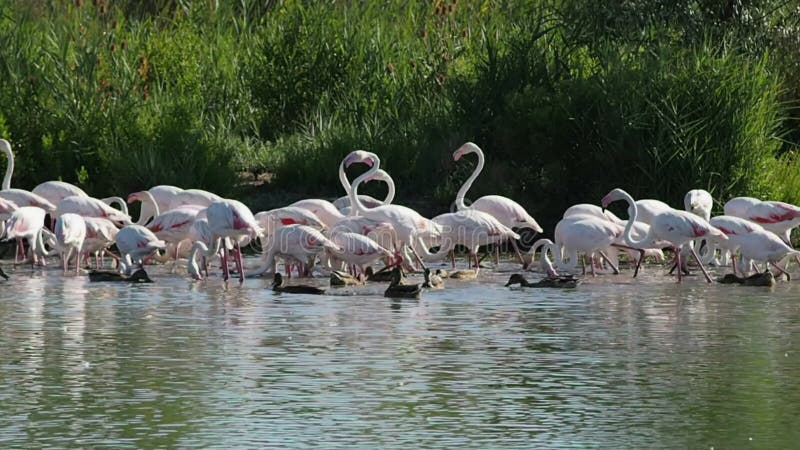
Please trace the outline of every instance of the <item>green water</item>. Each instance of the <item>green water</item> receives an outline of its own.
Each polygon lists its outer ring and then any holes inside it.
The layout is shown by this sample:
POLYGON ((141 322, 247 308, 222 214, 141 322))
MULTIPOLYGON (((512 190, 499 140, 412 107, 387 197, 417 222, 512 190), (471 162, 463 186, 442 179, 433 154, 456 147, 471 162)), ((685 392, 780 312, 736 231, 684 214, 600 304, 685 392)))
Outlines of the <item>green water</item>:
POLYGON ((276 295, 267 289, 268 280, 255 279, 225 288, 219 279, 197 282, 153 268, 154 285, 90 284, 86 277, 62 276, 57 270, 19 269, 0 285, 0 448, 262 448, 273 447, 356 448, 791 448, 800 440, 800 347, 800 282, 782 283, 772 289, 706 284, 701 277, 690 277, 681 286, 654 267, 638 278, 608 275, 588 280, 576 290, 511 290, 502 286, 508 274, 486 274, 478 281, 449 281, 447 290, 425 292, 421 300, 392 301, 382 297, 383 284, 359 288, 357 295, 311 296, 276 295))

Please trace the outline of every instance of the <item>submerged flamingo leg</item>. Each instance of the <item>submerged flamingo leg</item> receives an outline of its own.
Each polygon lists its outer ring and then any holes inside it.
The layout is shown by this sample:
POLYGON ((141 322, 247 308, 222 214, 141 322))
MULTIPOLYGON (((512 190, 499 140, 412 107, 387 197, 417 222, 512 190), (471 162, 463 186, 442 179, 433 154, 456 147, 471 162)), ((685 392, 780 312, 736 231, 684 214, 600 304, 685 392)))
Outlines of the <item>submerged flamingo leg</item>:
POLYGON ((618 274, 620 273, 618 268, 619 267, 614 264, 611 261, 607 255, 601 251, 598 251, 598 252, 602 258, 604 260, 610 265, 612 269, 614 274, 618 274))
POLYGON ((244 282, 245 276, 242 256, 240 244, 237 241, 236 248, 236 252, 237 264, 239 268, 240 280, 240 284, 244 282))
POLYGON ((681 262, 680 249, 678 248, 673 248, 673 250, 675 254, 675 263, 677 268, 678 278, 678 279, 679 284, 682 280, 682 276, 683 272, 681 269, 681 262))
POLYGON ((223 272, 223 280, 226 281, 229 279, 229 271, 227 259, 227 249, 224 248, 219 251, 221 251, 220 258, 221 256, 221 261, 223 272))
POLYGON ((514 250, 520 263, 524 265, 525 265, 525 263, 518 246, 515 240, 512 239, 511 242, 514 250))
POLYGON ((772 262, 769 262, 769 265, 770 264, 777 269, 778 269, 780 275, 781 274, 786 275, 787 279, 787 281, 791 281, 791 278, 789 273, 778 265, 772 262))
POLYGON ((708 283, 712 283, 712 279, 709 274, 708 272, 700 260, 700 259, 694 248, 690 248, 692 256, 695 258, 708 283))

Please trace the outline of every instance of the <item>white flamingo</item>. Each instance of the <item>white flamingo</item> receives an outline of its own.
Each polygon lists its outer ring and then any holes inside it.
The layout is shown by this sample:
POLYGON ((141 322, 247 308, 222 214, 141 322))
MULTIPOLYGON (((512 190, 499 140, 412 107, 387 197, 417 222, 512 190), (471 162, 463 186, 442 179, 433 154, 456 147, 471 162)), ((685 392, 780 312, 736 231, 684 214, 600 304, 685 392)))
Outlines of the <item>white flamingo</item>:
MULTIPOLYGON (((718 247, 724 251, 731 255, 733 269, 733 273, 737 275, 736 253, 739 249, 742 236, 746 235, 753 231, 764 228, 758 224, 739 217, 725 215, 721 215, 710 218, 709 223, 724 233, 728 239, 724 240, 713 238, 709 240, 711 247, 710 251, 715 252, 718 247)), ((749 262, 743 266, 744 267, 748 266, 749 262)))
POLYGON ((301 273, 309 274, 315 258, 321 252, 327 250, 340 253, 342 249, 326 237, 319 231, 311 227, 296 224, 279 228, 270 236, 268 244, 263 249, 262 258, 264 265, 260 273, 274 273, 276 263, 275 258, 279 256, 285 259, 287 263, 287 277, 291 274, 289 264, 297 264, 301 273))
POLYGON ((60 181, 47 181, 36 186, 31 192, 40 196, 46 199, 52 204, 57 205, 62 200, 67 197, 76 196, 88 197, 88 194, 80 188, 72 184, 60 181))
POLYGON ((124 272, 129 275, 135 263, 141 268, 144 260, 159 250, 165 250, 166 244, 163 240, 159 240, 149 229, 139 225, 133 224, 120 229, 116 237, 116 244, 120 254, 120 261, 124 272))
MULTIPOLYGON (((602 200, 602 207, 607 207, 612 201, 625 200, 629 205, 628 211, 629 219, 624 231, 624 239, 629 247, 640 248, 646 248, 672 246, 675 253, 676 266, 678 267, 678 282, 682 279, 680 248, 691 240, 702 237, 718 236, 722 239, 727 239, 724 233, 711 225, 707 221, 700 217, 688 212, 670 209, 657 214, 652 220, 648 234, 643 239, 634 239, 631 234, 633 224, 638 218, 638 205, 629 194, 621 189, 613 189, 602 200)), ((713 281, 693 248, 690 251, 697 261, 708 282, 713 281)), ((641 262, 641 257, 634 274, 637 274, 641 262)))
POLYGON ((4 139, 0 139, 0 150, 7 156, 7 165, 0 192, 0 198, 13 202, 19 207, 28 206, 38 207, 43 209, 48 213, 54 213, 56 208, 54 204, 41 196, 26 190, 11 188, 11 180, 14 169, 14 156, 9 142, 4 139))
POLYGON ((424 268, 424 263, 417 253, 411 246, 417 236, 422 237, 435 237, 439 235, 441 229, 438 225, 411 209, 400 205, 384 205, 373 208, 366 208, 358 197, 358 186, 379 170, 380 160, 374 153, 364 152, 367 156, 352 153, 344 160, 345 168, 357 162, 366 163, 372 167, 354 180, 350 193, 350 200, 355 209, 356 214, 382 222, 391 223, 397 235, 396 251, 401 252, 407 247, 414 255, 424 268))
POLYGON ((90 197, 75 196, 71 196, 65 198, 59 202, 56 211, 56 217, 68 213, 74 213, 86 217, 94 217, 105 218, 120 224, 127 225, 132 224, 130 216, 129 216, 98 199, 90 197))
POLYGON ((257 238, 262 231, 249 208, 239 201, 228 199, 210 203, 206 211, 209 227, 215 240, 214 253, 221 251, 221 255, 223 270, 223 279, 227 281, 230 273, 227 262, 227 249, 221 247, 222 239, 229 238, 234 244, 234 253, 235 263, 240 276, 240 283, 244 282, 245 275, 241 252, 241 246, 244 242, 248 243, 253 239, 257 238))
MULTIPOLYGON (((345 208, 351 207, 350 196, 351 185, 345 173, 345 161, 348 159, 358 160, 367 164, 372 164, 369 155, 371 153, 363 150, 355 150, 345 157, 340 164, 338 174, 340 182, 345 191, 346 195, 334 201, 333 204, 337 209, 341 211, 345 208)), ((387 201, 382 202, 368 195, 360 194, 359 198, 364 206, 371 208, 391 203, 391 199, 387 197, 387 201)))
POLYGON ((76 275, 80 273, 80 265, 84 241, 86 237, 86 223, 80 215, 72 213, 67 213, 59 216, 56 220, 54 229, 54 233, 56 237, 56 248, 62 258, 64 273, 67 273, 70 259, 73 252, 76 254, 76 275))
POLYGON ((145 225, 149 219, 153 218, 160 212, 169 210, 173 199, 178 194, 184 190, 176 186, 164 185, 158 185, 146 191, 134 192, 128 196, 127 201, 130 204, 140 200, 141 204, 139 219, 136 223, 140 225, 145 225))
MULTIPOLYGON (((28 241, 31 251, 31 256, 30 261, 33 266, 40 262, 44 266, 44 256, 47 256, 42 237, 42 233, 46 212, 41 208, 33 206, 24 206, 16 209, 6 223, 4 233, 1 240, 7 240, 16 239, 20 244, 24 240, 28 241)), ((18 264, 19 250, 22 246, 18 244, 14 264, 18 264)))
POLYGON ((99 268, 103 266, 102 258, 108 248, 115 242, 117 234, 119 230, 115 224, 109 220, 104 218, 85 217, 84 220, 86 227, 86 234, 83 246, 83 252, 87 255, 87 259, 93 254, 95 258, 95 267, 99 268))

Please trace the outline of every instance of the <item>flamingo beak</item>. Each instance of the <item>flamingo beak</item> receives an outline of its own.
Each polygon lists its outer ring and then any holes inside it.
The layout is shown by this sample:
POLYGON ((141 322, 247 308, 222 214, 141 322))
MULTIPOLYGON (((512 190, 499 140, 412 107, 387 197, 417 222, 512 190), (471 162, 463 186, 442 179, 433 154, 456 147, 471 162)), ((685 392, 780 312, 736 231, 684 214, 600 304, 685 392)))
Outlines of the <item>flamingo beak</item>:
POLYGON ((130 194, 127 199, 127 203, 133 203, 140 200, 139 196, 140 194, 140 192, 136 192, 131 194, 130 194))
POLYGON ((463 153, 461 149, 458 149, 460 150, 456 150, 453 154, 453 157, 454 161, 458 161, 463 155, 463 153))

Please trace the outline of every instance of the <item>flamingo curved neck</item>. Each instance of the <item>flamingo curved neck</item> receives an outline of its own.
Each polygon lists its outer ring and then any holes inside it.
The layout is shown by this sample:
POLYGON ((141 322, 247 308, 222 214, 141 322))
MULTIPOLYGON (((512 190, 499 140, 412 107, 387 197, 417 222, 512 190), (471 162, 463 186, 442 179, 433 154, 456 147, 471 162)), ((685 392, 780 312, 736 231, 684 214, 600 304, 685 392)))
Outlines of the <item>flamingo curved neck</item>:
POLYGON ((372 167, 354 180, 348 194, 352 208, 351 215, 359 215, 364 213, 369 208, 366 208, 358 197, 358 186, 367 179, 375 174, 380 169, 380 161, 376 154, 372 156, 373 163, 372 167))
POLYGON ((6 156, 7 160, 7 165, 4 177, 2 183, 2 190, 7 190, 11 188, 11 179, 13 174, 14 168, 14 156, 9 144, 5 141, 2 143, 0 143, 0 147, 6 156))
MULTIPOLYGON (((152 194, 148 191, 142 191, 141 193, 145 196, 152 205, 153 211, 153 217, 157 217, 160 213, 159 207, 152 194)), ((147 219, 146 217, 145 220, 147 219)))
POLYGON ((386 182, 388 186, 388 190, 387 195, 384 200, 383 203, 385 205, 393 204, 392 203, 394 199, 396 191, 395 190, 395 184, 392 178, 388 177, 385 181, 386 182))
POLYGON ((349 181, 345 173, 344 166, 344 161, 342 161, 339 166, 339 174, 338 172, 340 182, 344 189, 347 196, 348 195, 349 196, 351 188, 349 181))
POLYGON ((485 158, 481 149, 477 148, 474 152, 478 155, 478 162, 476 167, 470 177, 467 179, 458 192, 455 203, 458 210, 462 210, 467 209, 464 200, 468 191, 483 169, 485 162, 485 158))
POLYGON ((641 248, 650 238, 652 232, 652 228, 651 226, 646 235, 641 240, 634 240, 632 233, 632 228, 638 217, 638 208, 633 198, 626 191, 620 191, 623 198, 629 205, 629 218, 623 232, 624 239, 627 245, 636 248, 641 248))

